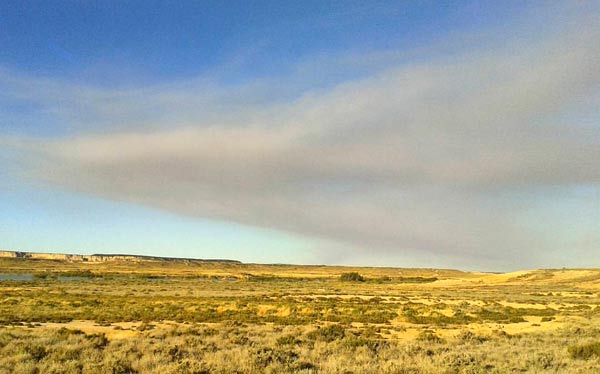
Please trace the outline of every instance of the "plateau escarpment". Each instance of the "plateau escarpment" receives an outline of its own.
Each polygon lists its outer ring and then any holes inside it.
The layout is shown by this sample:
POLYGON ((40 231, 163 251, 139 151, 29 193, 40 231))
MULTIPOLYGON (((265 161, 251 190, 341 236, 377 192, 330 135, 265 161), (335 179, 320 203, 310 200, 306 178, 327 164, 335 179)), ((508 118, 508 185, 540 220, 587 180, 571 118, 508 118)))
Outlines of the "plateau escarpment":
POLYGON ((202 259, 180 258, 140 255, 116 254, 94 254, 90 255, 72 254, 41 253, 17 251, 0 251, 0 258, 18 258, 29 259, 52 260, 57 260, 75 262, 97 262, 120 261, 138 262, 147 261, 164 261, 171 262, 188 261, 211 262, 241 263, 240 261, 223 259, 202 259))

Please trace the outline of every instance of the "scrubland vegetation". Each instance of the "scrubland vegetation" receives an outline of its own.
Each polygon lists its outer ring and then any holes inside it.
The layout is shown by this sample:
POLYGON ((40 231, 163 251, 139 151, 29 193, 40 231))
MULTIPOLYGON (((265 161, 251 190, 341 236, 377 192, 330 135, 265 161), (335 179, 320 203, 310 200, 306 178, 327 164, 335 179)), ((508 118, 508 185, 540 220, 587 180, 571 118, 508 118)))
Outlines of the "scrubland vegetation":
POLYGON ((159 262, 92 264, 34 260, 0 259, 0 274, 32 274, 31 280, 0 280, 0 373, 413 373, 600 373, 600 270, 546 270, 505 274, 464 273, 450 270, 353 268, 249 265, 190 262, 164 264, 159 262))

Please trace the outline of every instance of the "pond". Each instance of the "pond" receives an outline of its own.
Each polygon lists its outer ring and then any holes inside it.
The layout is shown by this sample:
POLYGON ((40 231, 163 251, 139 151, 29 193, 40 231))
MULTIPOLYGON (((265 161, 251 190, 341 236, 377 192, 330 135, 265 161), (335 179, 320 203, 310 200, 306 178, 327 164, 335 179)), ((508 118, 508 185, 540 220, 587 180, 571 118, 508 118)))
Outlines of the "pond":
POLYGON ((37 278, 34 274, 16 274, 0 273, 0 281, 24 281, 43 280, 47 280, 70 281, 83 281, 91 279, 87 277, 75 276, 56 276, 54 277, 50 276, 46 278, 41 277, 37 278))
POLYGON ((23 281, 30 281, 34 279, 34 278, 33 274, 4 274, 0 273, 0 281, 10 280, 23 281))

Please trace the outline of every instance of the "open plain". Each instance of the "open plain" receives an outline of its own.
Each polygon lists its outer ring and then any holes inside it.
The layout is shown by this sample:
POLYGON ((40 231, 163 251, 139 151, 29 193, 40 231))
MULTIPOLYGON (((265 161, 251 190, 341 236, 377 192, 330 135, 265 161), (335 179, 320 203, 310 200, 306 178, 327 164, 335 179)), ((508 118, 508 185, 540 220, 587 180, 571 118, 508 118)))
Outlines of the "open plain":
POLYGON ((49 259, 0 258, 0 373, 397 373, 600 373, 600 269, 551 269, 498 274, 436 269, 358 268, 327 266, 271 265, 185 260, 172 262, 153 259, 90 262, 49 259))
POLYGON ((600 33, 600 1, 505 1, 483 0, 419 1, 377 0, 145 1, 1 0, 0 5, 0 250, 0 296, 0 374, 600 374, 600 33))

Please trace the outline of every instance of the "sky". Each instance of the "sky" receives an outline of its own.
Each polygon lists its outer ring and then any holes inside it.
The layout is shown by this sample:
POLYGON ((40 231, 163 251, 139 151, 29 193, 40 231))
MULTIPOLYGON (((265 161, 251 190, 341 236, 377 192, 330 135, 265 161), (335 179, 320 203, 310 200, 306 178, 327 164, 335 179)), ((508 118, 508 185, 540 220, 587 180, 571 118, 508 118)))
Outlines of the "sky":
POLYGON ((0 249, 65 253, 124 253, 179 257, 238 259, 245 262, 448 268, 490 271, 508 271, 531 268, 600 267, 600 3, 596 1, 258 1, 5 1, 0 2, 0 249))

